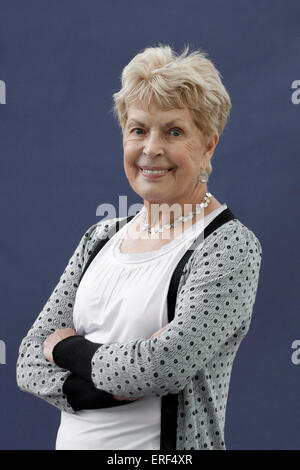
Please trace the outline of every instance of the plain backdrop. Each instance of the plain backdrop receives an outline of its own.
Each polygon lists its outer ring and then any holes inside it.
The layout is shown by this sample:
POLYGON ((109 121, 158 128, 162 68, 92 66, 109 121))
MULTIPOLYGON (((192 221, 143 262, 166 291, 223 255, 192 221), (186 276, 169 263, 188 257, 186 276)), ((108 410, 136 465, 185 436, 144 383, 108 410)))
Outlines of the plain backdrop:
POLYGON ((263 254, 259 284, 250 330, 241 345, 233 366, 226 417, 225 436, 227 449, 300 449, 300 409, 299 404, 300 366, 291 363, 292 341, 300 339, 299 316, 299 128, 300 106, 292 102, 292 81, 300 79, 300 0, 187 0, 115 1, 77 0, 1 1, 0 6, 0 79, 6 82, 6 104, 0 106, 0 193, 1 227, 0 236, 1 292, 0 337, 6 344, 6 364, 0 365, 0 449, 53 449, 61 412, 43 401, 19 390, 16 384, 16 363, 19 345, 46 302, 85 230, 100 219, 95 212, 101 203, 110 203, 118 207, 119 196, 127 195, 129 205, 142 202, 130 187, 124 172, 121 131, 111 112, 113 93, 119 90, 122 69, 135 55, 146 47, 167 43, 180 53, 186 45, 206 51, 221 72, 233 104, 230 119, 212 160, 213 170, 207 189, 221 202, 225 202, 239 220, 255 233, 262 245, 263 254))

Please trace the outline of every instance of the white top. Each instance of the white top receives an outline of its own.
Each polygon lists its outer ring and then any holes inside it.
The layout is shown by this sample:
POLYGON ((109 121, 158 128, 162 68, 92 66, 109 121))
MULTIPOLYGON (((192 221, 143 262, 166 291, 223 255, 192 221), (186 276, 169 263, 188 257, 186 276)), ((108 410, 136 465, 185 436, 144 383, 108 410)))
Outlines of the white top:
MULTIPOLYGON (((167 308, 167 297, 170 281, 177 264, 192 242, 217 215, 228 207, 226 203, 184 231, 182 235, 163 245, 160 249, 141 253, 128 254, 120 253, 119 247, 129 225, 134 221, 138 214, 108 241, 92 261, 77 290, 73 313, 74 324, 76 332, 91 341, 101 343, 126 342, 140 338, 147 339, 155 332, 168 323, 167 308)), ((83 410, 73 414, 62 411, 61 420, 56 442, 56 450, 160 450, 161 397, 149 396, 145 397, 122 406, 91 410, 83 410)))

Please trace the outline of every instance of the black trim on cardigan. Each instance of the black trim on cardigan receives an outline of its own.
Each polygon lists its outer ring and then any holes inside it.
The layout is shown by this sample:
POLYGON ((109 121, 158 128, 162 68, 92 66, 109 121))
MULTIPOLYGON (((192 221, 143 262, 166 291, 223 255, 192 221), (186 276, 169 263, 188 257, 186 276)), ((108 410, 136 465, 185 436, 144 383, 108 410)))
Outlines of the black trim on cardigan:
POLYGON ((91 362, 96 350, 103 344, 92 342, 79 335, 74 335, 66 338, 57 343, 53 350, 52 354, 54 362, 60 367, 68 370, 80 376, 86 380, 91 382, 91 362))
POLYGON ((70 404, 74 411, 87 410, 119 406, 132 403, 132 400, 116 400, 113 395, 103 390, 96 389, 96 388, 92 383, 73 373, 68 376, 63 385, 63 393, 66 395, 68 403, 70 404))
MULTIPOLYGON (((228 207, 227 207, 210 222, 204 230, 194 241, 182 257, 174 271, 170 282, 167 299, 168 309, 168 321, 171 322, 174 317, 178 287, 181 276, 185 265, 197 246, 202 241, 221 226, 227 222, 236 218, 228 207)), ((177 422, 178 400, 178 394, 169 394, 162 397, 161 410, 161 425, 160 450, 165 451, 172 450, 176 450, 177 436, 177 422)))
POLYGON ((92 261, 103 247, 117 231, 118 231, 135 216, 128 216, 128 217, 124 219, 121 221, 117 221, 116 224, 111 227, 107 234, 106 238, 99 240, 95 245, 91 253, 80 277, 78 284, 80 283, 82 278, 92 261))

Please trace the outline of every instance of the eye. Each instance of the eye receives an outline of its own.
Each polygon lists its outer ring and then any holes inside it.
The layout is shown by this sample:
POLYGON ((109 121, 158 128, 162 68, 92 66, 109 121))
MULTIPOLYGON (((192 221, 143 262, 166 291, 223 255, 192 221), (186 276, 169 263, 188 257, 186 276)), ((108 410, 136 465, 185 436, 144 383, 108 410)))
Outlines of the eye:
MULTIPOLYGON (((131 130, 133 131, 131 132, 135 132, 137 130, 143 130, 140 128, 135 128, 131 130)), ((139 135, 141 134, 137 134, 135 135, 139 135)))
POLYGON ((173 128, 175 129, 171 129, 171 133, 173 131, 181 133, 181 129, 177 128, 173 128))
MULTIPOLYGON (((169 131, 172 132, 174 131, 178 133, 178 131, 181 135, 182 132, 180 128, 174 128, 169 131)), ((134 133, 136 132, 134 131, 142 131, 143 133, 143 129, 139 128, 134 128, 130 131, 134 133)), ((137 134, 135 135, 142 135, 139 133, 137 134)))

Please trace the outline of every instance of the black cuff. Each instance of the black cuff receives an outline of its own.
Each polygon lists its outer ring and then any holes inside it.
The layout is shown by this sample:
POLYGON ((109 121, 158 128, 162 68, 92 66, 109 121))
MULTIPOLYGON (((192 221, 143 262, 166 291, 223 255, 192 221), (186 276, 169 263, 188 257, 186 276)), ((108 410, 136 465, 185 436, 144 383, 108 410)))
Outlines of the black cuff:
POLYGON ((65 381, 63 385, 63 392, 66 396, 68 402, 75 411, 106 408, 124 405, 132 402, 133 401, 122 400, 122 401, 114 399, 113 395, 103 390, 96 389, 90 382, 75 374, 70 374, 65 381))
POLYGON ((96 351, 102 344, 98 343, 94 343, 86 339, 83 336, 77 335, 68 337, 57 343, 53 350, 52 354, 54 362, 60 367, 68 370, 78 375, 87 380, 92 381, 91 376, 91 360, 96 351))

